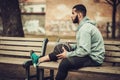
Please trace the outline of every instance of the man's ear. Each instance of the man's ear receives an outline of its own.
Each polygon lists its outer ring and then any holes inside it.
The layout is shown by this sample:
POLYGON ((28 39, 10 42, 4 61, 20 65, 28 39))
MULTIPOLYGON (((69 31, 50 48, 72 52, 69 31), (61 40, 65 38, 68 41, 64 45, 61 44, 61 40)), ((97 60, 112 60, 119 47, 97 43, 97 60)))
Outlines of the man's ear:
POLYGON ((79 12, 78 15, 79 20, 82 20, 80 19, 84 17, 83 16, 81 12, 79 12))

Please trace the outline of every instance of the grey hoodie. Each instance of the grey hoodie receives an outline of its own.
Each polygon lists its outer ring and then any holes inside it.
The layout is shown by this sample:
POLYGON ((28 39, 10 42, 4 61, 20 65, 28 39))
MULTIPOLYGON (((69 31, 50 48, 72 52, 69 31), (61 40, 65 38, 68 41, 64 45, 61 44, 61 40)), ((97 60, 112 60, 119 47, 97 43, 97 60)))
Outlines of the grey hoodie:
POLYGON ((77 56, 79 57, 83 57, 87 55, 88 55, 95 61, 101 64, 103 63, 105 51, 103 38, 100 32, 95 25, 96 24, 91 21, 86 17, 84 17, 82 21, 80 23, 77 29, 76 34, 76 38, 77 44, 73 45, 72 46, 72 47, 74 50, 75 51, 67 52, 67 57, 77 56))

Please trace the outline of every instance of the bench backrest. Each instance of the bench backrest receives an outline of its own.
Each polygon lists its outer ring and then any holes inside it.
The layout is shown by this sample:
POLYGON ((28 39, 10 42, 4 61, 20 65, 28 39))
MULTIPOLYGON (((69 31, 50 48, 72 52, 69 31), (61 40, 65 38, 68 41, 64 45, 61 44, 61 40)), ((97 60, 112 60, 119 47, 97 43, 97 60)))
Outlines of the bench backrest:
POLYGON ((0 37, 0 56, 9 56, 22 57, 29 58, 30 54, 30 51, 33 50, 39 55, 40 55, 44 56, 45 54, 46 48, 45 48, 47 44, 48 40, 47 38, 31 38, 17 37, 0 37))
POLYGON ((120 61, 120 41, 104 41, 105 45, 105 50, 106 52, 105 57, 105 61, 108 62, 113 63, 114 66, 117 62, 119 65, 120 61))
MULTIPOLYGON (((104 41, 105 47, 105 51, 106 51, 105 55, 105 59, 104 62, 112 63, 113 65, 118 64, 120 64, 120 41, 104 41)), ((71 44, 75 44, 77 42, 73 39, 59 39, 59 42, 67 42, 71 44)))

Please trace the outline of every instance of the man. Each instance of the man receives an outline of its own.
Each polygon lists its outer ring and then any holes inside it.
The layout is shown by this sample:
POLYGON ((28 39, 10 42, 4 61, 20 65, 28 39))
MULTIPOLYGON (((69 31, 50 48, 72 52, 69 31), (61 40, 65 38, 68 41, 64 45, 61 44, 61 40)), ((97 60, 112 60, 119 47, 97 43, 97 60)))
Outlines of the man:
MULTIPOLYGON (((76 31, 76 41, 77 43, 75 45, 71 46, 72 52, 71 50, 69 51, 65 49, 67 48, 63 47, 62 48, 63 51, 59 54, 56 55, 57 59, 62 59, 62 60, 59 66, 57 74, 55 79, 58 80, 65 80, 65 79, 67 76, 69 70, 74 69, 78 69, 82 67, 91 66, 98 66, 102 65, 104 58, 105 49, 104 48, 104 44, 102 36, 100 32, 95 25, 95 23, 94 23, 87 18, 86 15, 87 11, 85 6, 83 4, 79 4, 75 5, 72 9, 72 16, 71 16, 73 23, 75 23, 79 24, 79 25, 76 31)), ((45 60, 49 60, 50 57, 48 56, 44 56, 46 57, 42 57, 45 59, 40 58, 39 61, 40 62, 44 62, 45 60)))

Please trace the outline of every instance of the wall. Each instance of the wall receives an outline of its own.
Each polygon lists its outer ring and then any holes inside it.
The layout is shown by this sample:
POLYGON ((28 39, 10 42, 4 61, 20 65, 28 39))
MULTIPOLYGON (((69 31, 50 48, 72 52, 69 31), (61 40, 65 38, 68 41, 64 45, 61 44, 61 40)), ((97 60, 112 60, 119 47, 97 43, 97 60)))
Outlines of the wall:
MULTIPOLYGON (((98 25, 97 27, 99 28, 104 37, 106 37, 106 30, 107 22, 110 22, 111 23, 112 16, 112 8, 109 4, 104 1, 106 0, 46 0, 46 20, 45 18, 46 25, 45 23, 46 31, 46 35, 58 35, 56 36, 67 35, 73 36, 75 35, 74 31, 76 27, 76 26, 72 24, 71 19, 71 10, 74 5, 80 3, 85 5, 88 11, 88 13, 87 13, 89 18, 96 21, 98 25), (97 2, 94 1, 99 1, 97 2)), ((119 14, 117 12, 117 21, 120 19, 118 18, 119 14)), ((111 25, 110 23, 110 27, 111 25)))
POLYGON ((39 35, 42 34, 40 35, 45 34, 45 28, 44 30, 45 22, 45 15, 22 15, 22 19, 23 29, 26 35, 28 34, 31 35, 29 34, 39 35))
POLYGON ((22 19, 22 21, 24 32, 27 36, 27 34, 32 35, 30 34, 35 35, 45 34, 45 27, 44 29, 45 23, 45 15, 46 7, 45 0, 20 0, 20 5, 21 11, 22 15, 21 13, 22 19))

